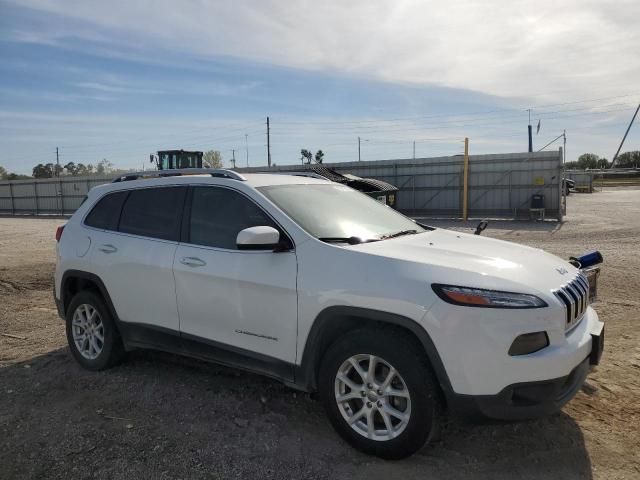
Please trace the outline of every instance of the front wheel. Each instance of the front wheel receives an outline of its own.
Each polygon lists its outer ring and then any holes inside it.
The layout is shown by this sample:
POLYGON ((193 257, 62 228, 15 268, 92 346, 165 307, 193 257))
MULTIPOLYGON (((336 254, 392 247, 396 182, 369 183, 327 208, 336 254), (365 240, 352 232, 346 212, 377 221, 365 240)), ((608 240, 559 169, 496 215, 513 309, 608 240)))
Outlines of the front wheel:
POLYGON ((355 330, 343 336, 332 345, 324 356, 320 369, 319 388, 322 401, 331 422, 340 435, 352 445, 363 452, 390 459, 399 459, 411 455, 423 446, 435 430, 439 411, 439 390, 424 355, 414 343, 412 338, 398 331, 367 330, 355 330))

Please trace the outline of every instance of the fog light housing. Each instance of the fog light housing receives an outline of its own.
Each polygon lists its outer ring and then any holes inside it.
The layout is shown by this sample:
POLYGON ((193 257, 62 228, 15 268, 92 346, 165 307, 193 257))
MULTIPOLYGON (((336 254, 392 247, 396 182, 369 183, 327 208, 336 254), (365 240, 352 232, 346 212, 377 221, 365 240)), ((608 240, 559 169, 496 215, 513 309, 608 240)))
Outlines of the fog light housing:
POLYGON ((507 353, 511 356, 515 356, 524 355, 536 352, 548 346, 549 342, 548 337, 546 332, 542 331, 543 332, 536 332, 519 335, 513 342, 507 353))

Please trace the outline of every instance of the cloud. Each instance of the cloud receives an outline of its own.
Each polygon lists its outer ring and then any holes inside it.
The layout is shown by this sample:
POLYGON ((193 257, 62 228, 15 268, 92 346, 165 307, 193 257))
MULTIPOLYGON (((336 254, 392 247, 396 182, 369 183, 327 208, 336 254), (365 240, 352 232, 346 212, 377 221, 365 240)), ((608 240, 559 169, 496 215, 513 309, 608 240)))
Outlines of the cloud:
POLYGON ((68 20, 78 22, 85 27, 71 30, 74 36, 110 43, 117 49, 166 49, 206 57, 226 55, 289 67, 352 74, 398 83, 454 87, 505 97, 536 97, 546 100, 561 98, 634 92, 640 75, 640 59, 637 54, 640 33, 635 24, 640 15, 640 1, 620 0, 614 6, 606 2, 583 0, 539 0, 534 3, 522 0, 446 1, 397 0, 383 1, 355 0, 347 2, 336 0, 315 1, 259 0, 240 2, 211 2, 181 1, 179 7, 173 1, 132 0, 115 8, 112 2, 25 0, 19 3, 37 11, 55 14, 60 21, 46 24, 47 31, 20 33, 25 40, 47 43, 64 41, 70 31, 62 28, 68 20))

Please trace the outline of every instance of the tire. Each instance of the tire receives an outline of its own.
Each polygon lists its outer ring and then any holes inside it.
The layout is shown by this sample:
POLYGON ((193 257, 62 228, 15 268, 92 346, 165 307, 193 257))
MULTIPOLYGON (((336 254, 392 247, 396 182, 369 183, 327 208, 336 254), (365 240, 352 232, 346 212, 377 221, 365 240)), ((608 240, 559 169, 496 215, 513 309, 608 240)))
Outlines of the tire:
POLYGON ((347 442, 360 451, 387 459, 401 459, 414 453, 424 445, 436 431, 441 407, 441 392, 425 356, 412 337, 393 328, 380 330, 360 329, 347 333, 333 343, 324 355, 319 372, 319 392, 321 401, 334 428, 347 442), (365 377, 371 362, 371 356, 377 357, 372 389, 368 389, 368 383, 363 381, 363 372, 365 377), (392 366, 397 373, 386 388, 384 384, 389 372, 392 366), (396 392, 401 392, 409 397, 386 395, 389 386, 396 392), (353 389, 344 380, 345 376, 357 388, 353 389), (369 418, 373 419, 373 434, 369 428, 369 418), (351 399, 341 402, 337 400, 338 396, 351 399), (353 362, 357 363, 361 369, 359 374, 353 362), (383 415, 383 410, 390 421, 390 425, 383 415), (353 421, 353 427, 348 423, 347 417, 353 421), (401 420, 399 412, 408 420, 401 420), (364 415, 355 421, 358 415, 364 415))
POLYGON ((124 358, 124 347, 114 320, 102 297, 92 291, 80 291, 71 301, 66 316, 66 332, 70 351, 77 362, 86 369, 96 371, 105 369, 114 366, 124 358), (79 340, 83 337, 87 340, 79 340))

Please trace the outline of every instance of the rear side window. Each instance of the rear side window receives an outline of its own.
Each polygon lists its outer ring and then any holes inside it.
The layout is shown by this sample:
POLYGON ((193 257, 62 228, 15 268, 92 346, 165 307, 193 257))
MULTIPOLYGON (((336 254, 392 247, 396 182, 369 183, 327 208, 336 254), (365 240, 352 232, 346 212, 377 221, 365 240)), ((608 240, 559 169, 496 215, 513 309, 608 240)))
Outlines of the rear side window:
POLYGON ((278 229, 276 225, 266 213, 252 201, 241 194, 229 189, 212 187, 195 187, 193 191, 189 231, 189 243, 194 244, 229 249, 237 249, 236 241, 237 233, 246 228, 256 226, 269 226, 278 229))
POLYGON ((150 188, 135 190, 131 190, 122 210, 119 227, 120 232, 167 240, 178 240, 184 196, 186 191, 186 187, 166 187, 162 188, 150 188))
POLYGON ((127 191, 121 191, 119 192, 111 193, 100 199, 87 216, 84 223, 88 226, 100 229, 113 230, 117 230, 118 221, 122 205, 128 193, 127 191))

